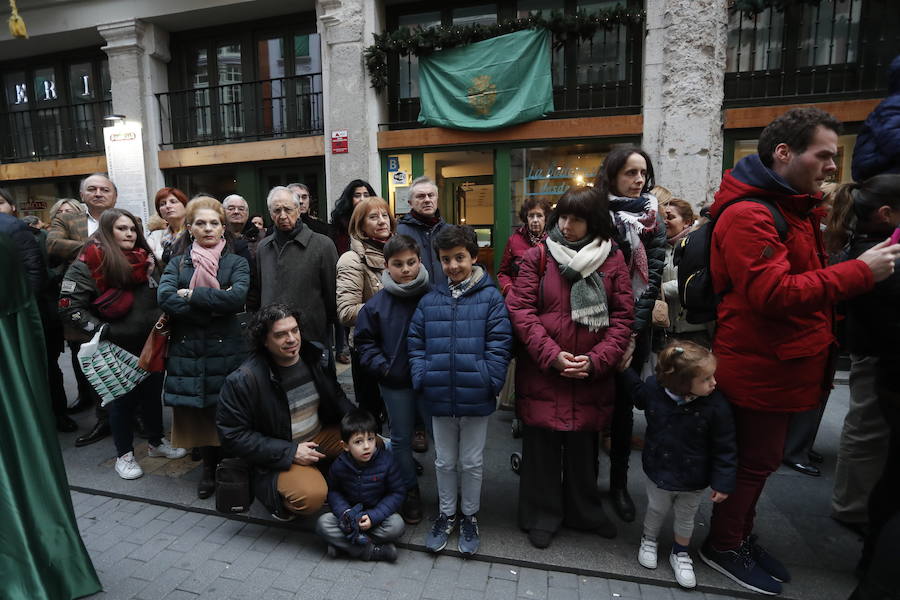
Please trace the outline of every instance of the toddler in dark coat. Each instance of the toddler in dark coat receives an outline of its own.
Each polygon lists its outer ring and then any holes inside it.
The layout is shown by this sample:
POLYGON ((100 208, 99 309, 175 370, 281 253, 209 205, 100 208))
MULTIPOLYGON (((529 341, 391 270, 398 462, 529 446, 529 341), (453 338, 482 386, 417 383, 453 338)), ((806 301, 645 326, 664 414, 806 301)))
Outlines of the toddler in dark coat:
POLYGON ((342 551, 351 556, 373 561, 377 560, 396 561, 397 552, 393 542, 404 532, 404 522, 397 513, 407 493, 398 469, 390 452, 376 446, 375 421, 371 414, 361 409, 353 409, 341 420, 341 440, 345 451, 336 459, 329 470, 327 500, 332 511, 322 515, 317 522, 316 531, 328 544, 329 555, 335 557, 342 551))
POLYGON ((669 560, 678 583, 687 589, 697 586, 688 550, 696 513, 705 489, 711 486, 713 502, 722 502, 734 490, 737 460, 735 430, 731 408, 724 396, 715 389, 716 359, 709 350, 693 342, 674 340, 660 352, 655 376, 645 383, 632 370, 626 370, 624 376, 636 406, 645 411, 647 426, 643 456, 643 466, 647 479, 648 506, 638 557, 639 564, 648 568, 657 568, 657 535, 670 508, 674 505, 674 545, 669 560))

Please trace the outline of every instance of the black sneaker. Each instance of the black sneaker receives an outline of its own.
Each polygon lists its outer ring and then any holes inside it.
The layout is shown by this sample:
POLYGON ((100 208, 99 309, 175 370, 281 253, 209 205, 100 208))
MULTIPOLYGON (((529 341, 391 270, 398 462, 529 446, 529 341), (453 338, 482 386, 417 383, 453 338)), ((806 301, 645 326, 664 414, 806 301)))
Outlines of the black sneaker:
POLYGON ((435 520, 433 526, 426 539, 426 547, 428 551, 435 553, 442 551, 446 546, 450 536, 456 527, 457 521, 456 515, 449 517, 441 512, 435 520))
POLYGON ((478 525, 476 516, 463 516, 460 525, 460 533, 458 543, 458 549, 464 556, 472 556, 478 551, 480 544, 480 538, 478 525))
POLYGON ((393 543, 379 544, 370 544, 365 547, 362 557, 365 561, 378 561, 395 562, 398 556, 396 548, 393 543))
POLYGON ((746 553, 765 571, 772 577, 778 581, 784 583, 790 582, 791 576, 789 572, 783 564, 771 555, 761 546, 757 542, 758 536, 753 534, 743 541, 742 549, 742 553, 746 553))
POLYGON ((747 553, 743 553, 738 550, 717 551, 710 546, 708 542, 700 549, 700 555, 703 561, 712 568, 746 588, 758 593, 770 595, 776 595, 782 592, 782 585, 760 567, 747 553))

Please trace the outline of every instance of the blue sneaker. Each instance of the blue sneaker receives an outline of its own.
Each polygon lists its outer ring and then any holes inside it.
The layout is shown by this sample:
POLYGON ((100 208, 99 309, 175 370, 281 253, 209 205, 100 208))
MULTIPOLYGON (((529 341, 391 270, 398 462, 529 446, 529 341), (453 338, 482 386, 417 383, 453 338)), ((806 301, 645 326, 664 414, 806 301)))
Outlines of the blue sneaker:
POLYGON ((460 526, 460 533, 458 543, 458 549, 464 556, 472 556, 478 551, 480 544, 479 530, 476 516, 463 516, 460 526))
POLYGON ((435 520, 433 526, 426 539, 426 547, 428 551, 435 553, 442 551, 447 545, 449 537, 453 532, 457 524, 457 520, 456 516, 449 517, 441 512, 435 520))
POLYGON ((782 592, 782 585, 765 571, 746 553, 736 550, 718 551, 712 548, 708 542, 700 549, 700 555, 703 561, 712 568, 746 588, 761 594, 776 595, 782 592))
POLYGON ((746 553, 765 571, 773 578, 780 582, 785 583, 790 582, 791 576, 789 572, 783 564, 771 555, 761 546, 757 543, 758 535, 752 534, 742 543, 742 553, 746 553))

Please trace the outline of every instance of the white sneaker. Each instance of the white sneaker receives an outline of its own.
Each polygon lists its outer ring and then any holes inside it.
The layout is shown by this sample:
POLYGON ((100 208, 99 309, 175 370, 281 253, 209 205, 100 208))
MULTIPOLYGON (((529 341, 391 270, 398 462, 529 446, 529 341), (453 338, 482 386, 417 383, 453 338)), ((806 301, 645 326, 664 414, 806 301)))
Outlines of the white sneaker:
POLYGON ((133 452, 129 452, 116 459, 115 469, 118 475, 122 478, 127 480, 131 480, 139 478, 143 475, 143 471, 139 464, 135 460, 133 452))
POLYGON ((638 562, 647 569, 657 569, 657 542, 642 536, 638 556, 638 562))
POLYGON ((669 557, 670 564, 673 570, 676 580, 681 587, 688 588, 695 588, 696 582, 692 560, 687 552, 682 552, 678 554, 670 554, 669 557))
POLYGON ((174 448, 166 438, 162 438, 160 443, 158 446, 148 445, 148 457, 164 457, 170 459, 178 459, 186 456, 187 452, 184 448, 174 448))

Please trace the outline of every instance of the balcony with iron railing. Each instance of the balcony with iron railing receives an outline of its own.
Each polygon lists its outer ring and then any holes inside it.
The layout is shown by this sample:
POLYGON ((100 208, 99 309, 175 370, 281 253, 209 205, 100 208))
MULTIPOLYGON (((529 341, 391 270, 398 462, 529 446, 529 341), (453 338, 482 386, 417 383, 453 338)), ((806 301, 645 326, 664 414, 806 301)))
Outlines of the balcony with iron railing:
POLYGON ((161 127, 161 148, 178 148, 323 134, 323 112, 320 74, 313 74, 203 87, 157 94, 161 127))
MULTIPOLYGON (((598 31, 587 39, 580 38, 563 43, 554 42, 551 59, 554 111, 547 115, 547 119, 592 116, 635 114, 640 113, 642 103, 641 94, 643 22, 598 31)), ((390 121, 384 126, 388 129, 408 129, 422 126, 417 121, 420 109, 418 82, 418 60, 414 55, 392 57, 391 61, 388 104, 390 121)))
POLYGON ((731 12, 729 25, 725 85, 725 106, 729 107, 798 102, 811 102, 880 97, 887 91, 887 68, 893 57, 900 53, 900 8, 896 0, 822 0, 817 3, 785 3, 783 12, 770 7, 758 13, 731 12))
POLYGON ((96 101, 34 108, 13 108, 0 113, 0 163, 6 163, 81 157, 104 153, 103 132, 104 123, 103 117, 111 112, 111 100, 96 101))

